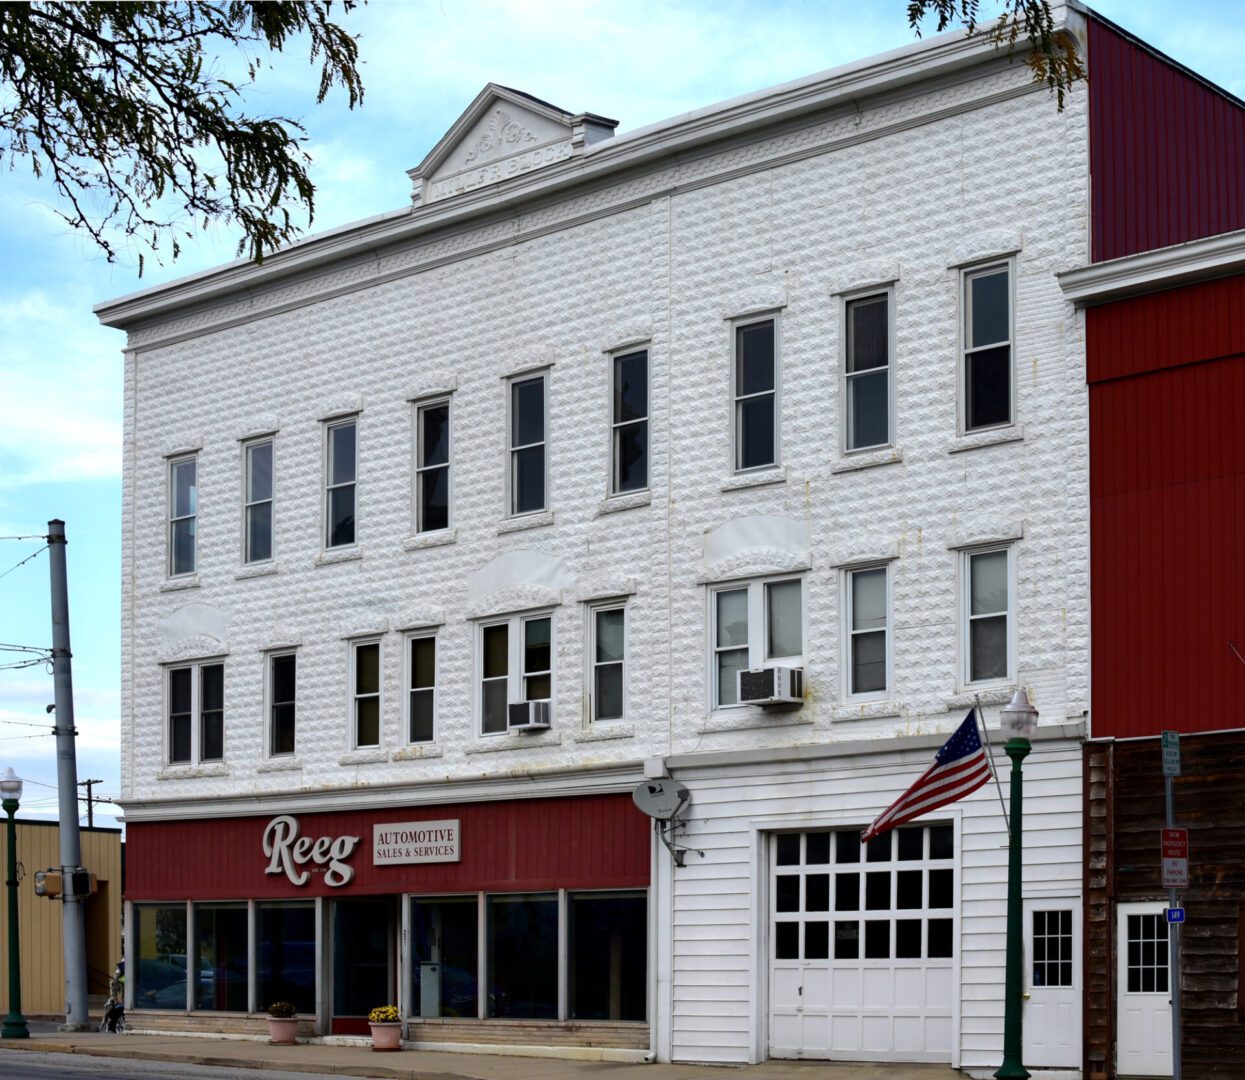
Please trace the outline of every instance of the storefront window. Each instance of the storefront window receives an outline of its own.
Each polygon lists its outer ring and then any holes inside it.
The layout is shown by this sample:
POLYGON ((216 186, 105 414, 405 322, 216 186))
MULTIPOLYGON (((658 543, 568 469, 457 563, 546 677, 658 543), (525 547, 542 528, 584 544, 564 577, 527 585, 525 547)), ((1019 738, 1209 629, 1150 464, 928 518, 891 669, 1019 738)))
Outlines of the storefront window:
POLYGON ((488 897, 489 1016, 501 1018, 556 1019, 558 1014, 558 901, 554 894, 514 894, 488 897))
POLYGON ((581 893, 569 895, 569 965, 570 1015, 572 1019, 591 1019, 641 1021, 646 1019, 647 902, 644 893, 581 893))
POLYGON ((478 900, 474 897, 452 898, 414 898, 411 902, 411 929, 413 945, 412 982, 412 1014, 424 1017, 478 1017, 478 900))
POLYGON ((365 1017, 374 1006, 393 1001, 393 981, 391 977, 391 931, 393 907, 388 899, 334 900, 332 909, 333 975, 333 1013, 335 1017, 365 1017))
POLYGON ((135 905, 134 911, 137 964, 133 971, 133 1006, 140 1009, 168 1009, 185 1010, 187 1006, 186 910, 183 904, 171 905, 135 905))
POLYGON ((265 902, 256 905, 257 1007, 262 1010, 275 1001, 284 1000, 293 1003, 300 1013, 314 1013, 316 983, 315 950, 316 935, 314 902, 265 902))
POLYGON ((194 1009, 247 1012, 248 955, 248 920, 246 904, 219 905, 215 904, 195 905, 195 922, 196 945, 194 952, 197 959, 194 1009))

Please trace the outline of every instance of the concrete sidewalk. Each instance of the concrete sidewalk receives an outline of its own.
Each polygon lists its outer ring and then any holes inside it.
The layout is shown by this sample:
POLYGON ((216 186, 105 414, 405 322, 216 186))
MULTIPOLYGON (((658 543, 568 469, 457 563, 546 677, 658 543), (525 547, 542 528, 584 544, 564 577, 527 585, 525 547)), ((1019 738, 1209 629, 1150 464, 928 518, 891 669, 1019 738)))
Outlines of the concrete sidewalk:
POLYGON ((750 1066, 724 1066, 637 1064, 417 1050, 378 1055, 365 1045, 302 1043, 295 1046, 276 1046, 264 1040, 170 1035, 110 1035, 103 1033, 37 1033, 27 1040, 0 1040, 0 1048, 154 1061, 377 1078, 381 1080, 815 1080, 964 1080, 964 1074, 945 1065, 802 1062, 772 1061, 750 1066))

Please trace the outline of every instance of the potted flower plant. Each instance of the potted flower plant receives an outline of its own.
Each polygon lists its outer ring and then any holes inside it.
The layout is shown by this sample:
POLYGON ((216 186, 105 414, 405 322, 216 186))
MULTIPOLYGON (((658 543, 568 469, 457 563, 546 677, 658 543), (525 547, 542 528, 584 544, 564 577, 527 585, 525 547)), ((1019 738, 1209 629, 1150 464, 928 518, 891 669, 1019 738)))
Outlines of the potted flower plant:
POLYGON ((298 1021, 296 1008, 292 1003, 285 1001, 275 1001, 268 1008, 268 1028, 271 1043, 289 1045, 295 1044, 298 1021))
POLYGON ((401 1030, 400 1013, 395 1005, 389 1004, 375 1007, 371 1010, 368 1017, 373 1041, 373 1051, 397 1051, 401 1049, 401 1030))

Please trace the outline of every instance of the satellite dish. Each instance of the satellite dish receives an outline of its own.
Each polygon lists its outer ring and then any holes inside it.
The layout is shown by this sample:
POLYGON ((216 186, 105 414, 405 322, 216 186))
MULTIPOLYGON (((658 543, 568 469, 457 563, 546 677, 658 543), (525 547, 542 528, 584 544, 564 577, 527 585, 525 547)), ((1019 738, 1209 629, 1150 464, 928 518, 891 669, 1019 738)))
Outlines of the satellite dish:
POLYGON ((690 793, 685 785, 673 779, 656 779, 643 782, 633 792, 633 800, 638 809, 646 815, 659 820, 669 820, 679 813, 690 800, 690 793))

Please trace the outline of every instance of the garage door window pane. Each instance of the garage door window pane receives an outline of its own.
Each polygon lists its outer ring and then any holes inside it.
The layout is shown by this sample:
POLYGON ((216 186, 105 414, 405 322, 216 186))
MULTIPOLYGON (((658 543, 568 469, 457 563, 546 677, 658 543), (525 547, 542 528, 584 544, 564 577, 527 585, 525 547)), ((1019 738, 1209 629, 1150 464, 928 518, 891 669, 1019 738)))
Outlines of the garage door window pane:
POLYGON ((902 919, 896 921, 896 947, 895 954, 897 958, 920 958, 921 952, 922 922, 918 919, 902 919))
POLYGON ((800 924, 793 922, 783 922, 775 924, 775 959, 799 959, 799 934, 800 924))
POLYGON ((953 955, 952 946, 952 927, 953 923, 951 919, 930 919, 927 924, 928 940, 927 957, 932 958, 948 958, 953 955))
POLYGON ((805 924, 805 959, 829 959, 829 924, 825 922, 810 922, 805 924))
POLYGON ((776 884, 776 910, 780 912, 794 912, 799 910, 799 897, 800 877, 795 875, 785 875, 777 877, 776 884))
POLYGON ((859 959, 859 923, 855 921, 835 921, 835 959, 859 959))
POLYGON ((890 957, 890 921, 871 921, 865 923, 865 959, 885 959, 890 957))

